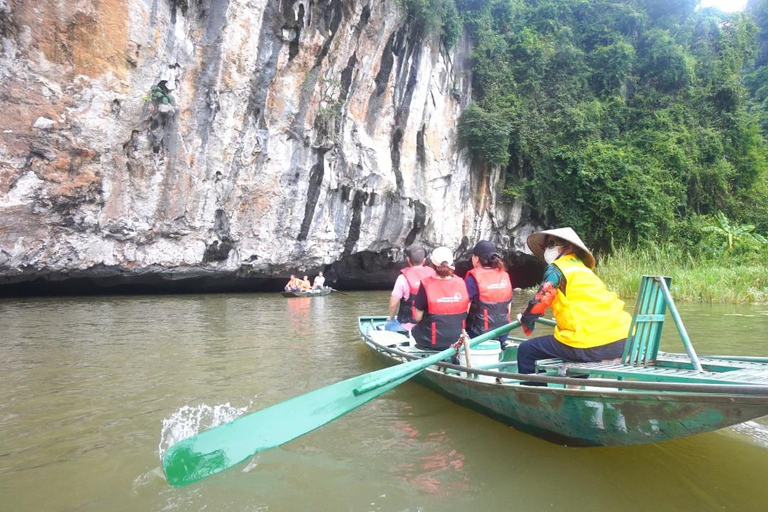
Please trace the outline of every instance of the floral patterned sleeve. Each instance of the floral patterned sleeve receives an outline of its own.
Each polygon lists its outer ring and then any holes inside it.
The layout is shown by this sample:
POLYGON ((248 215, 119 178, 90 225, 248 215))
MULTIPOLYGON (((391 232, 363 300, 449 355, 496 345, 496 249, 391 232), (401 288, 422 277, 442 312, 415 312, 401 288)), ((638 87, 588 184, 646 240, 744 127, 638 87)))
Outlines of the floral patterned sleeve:
POLYGON ((565 293, 566 280, 559 268, 553 264, 549 264, 545 270, 542 282, 537 292, 534 297, 529 303, 526 309, 522 314, 521 322, 524 333, 528 336, 533 332, 536 319, 542 316, 547 308, 551 305, 555 298, 559 289, 565 293))

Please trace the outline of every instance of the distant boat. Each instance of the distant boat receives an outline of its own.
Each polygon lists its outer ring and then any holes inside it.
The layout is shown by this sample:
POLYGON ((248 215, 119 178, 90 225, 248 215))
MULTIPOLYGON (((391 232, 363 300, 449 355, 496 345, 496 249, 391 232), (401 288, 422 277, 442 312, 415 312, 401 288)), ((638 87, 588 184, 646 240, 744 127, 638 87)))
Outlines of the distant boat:
POLYGON ((312 297, 325 296, 329 295, 332 291, 332 289, 328 287, 323 287, 325 288, 315 290, 301 291, 297 292, 289 291, 285 291, 281 292, 283 297, 312 297))
MULTIPOLYGON (((768 415, 768 358, 758 357, 720 356, 698 357, 689 340, 668 290, 669 279, 645 276, 643 280, 624 354, 620 360, 589 363, 572 363, 554 359, 538 361, 539 375, 517 374, 516 356, 520 338, 513 339, 501 354, 500 361, 471 367, 445 363, 434 365, 414 377, 416 381, 456 402, 542 439, 569 446, 604 446, 652 443, 715 430, 768 415), (685 355, 660 352, 658 346, 667 306, 675 321, 686 349, 685 355), (537 381, 544 386, 522 385, 520 381, 537 381)), ((359 318, 358 325, 365 344, 387 365, 396 365, 431 354, 417 348, 407 335, 378 329, 386 322, 386 317, 363 316, 359 318)), ((542 324, 553 325, 553 321, 540 318, 542 324)), ((470 353, 470 364, 475 353, 474 348, 470 353)))

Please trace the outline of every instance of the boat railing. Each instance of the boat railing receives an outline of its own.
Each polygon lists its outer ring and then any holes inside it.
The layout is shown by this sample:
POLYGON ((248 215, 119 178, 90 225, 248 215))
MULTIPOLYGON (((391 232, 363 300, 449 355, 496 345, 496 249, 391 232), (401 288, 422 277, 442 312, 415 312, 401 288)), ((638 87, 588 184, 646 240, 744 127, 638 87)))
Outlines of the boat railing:
POLYGON ((667 308, 675 323, 686 351, 694 370, 702 371, 701 364, 683 323, 670 292, 671 278, 663 276, 643 276, 641 281, 629 331, 622 358, 624 364, 636 366, 654 365, 658 356, 662 330, 664 323, 667 308))
MULTIPOLYGON (((470 375, 493 377, 499 385, 506 381, 526 381, 557 385, 562 387, 573 386, 580 388, 586 385, 599 388, 611 388, 620 391, 628 390, 653 391, 672 393, 699 393, 719 395, 751 395, 768 398, 768 386, 764 385, 706 384, 691 383, 638 381, 594 378, 590 378, 587 382, 582 378, 554 376, 543 374, 524 374, 499 371, 495 369, 472 368, 445 362, 440 362, 435 365, 440 371, 452 370, 456 371, 456 375, 463 373, 470 375)), ((384 346, 368 340, 378 350, 403 359, 412 360, 418 359, 423 356, 408 353, 393 347, 384 346)), ((547 389, 556 390, 557 388, 519 386, 515 385, 515 389, 530 389, 538 392, 547 389)), ((498 367, 513 366, 513 363, 506 363, 501 362, 498 367)), ((569 391, 578 391, 581 389, 569 389, 569 391)))

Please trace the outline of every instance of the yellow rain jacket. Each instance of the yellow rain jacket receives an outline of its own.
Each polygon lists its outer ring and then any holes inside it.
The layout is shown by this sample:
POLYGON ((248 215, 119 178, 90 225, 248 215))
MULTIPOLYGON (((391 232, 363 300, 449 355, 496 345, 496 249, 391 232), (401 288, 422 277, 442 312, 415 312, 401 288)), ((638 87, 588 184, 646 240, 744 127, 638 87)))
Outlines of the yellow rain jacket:
POLYGON ((624 309, 624 302, 619 299, 616 294, 607 290, 603 282, 573 254, 567 254, 554 262, 566 278, 566 294, 559 290, 551 306, 557 325, 554 332, 555 338, 563 344, 582 349, 605 345, 627 337, 632 317, 624 309))

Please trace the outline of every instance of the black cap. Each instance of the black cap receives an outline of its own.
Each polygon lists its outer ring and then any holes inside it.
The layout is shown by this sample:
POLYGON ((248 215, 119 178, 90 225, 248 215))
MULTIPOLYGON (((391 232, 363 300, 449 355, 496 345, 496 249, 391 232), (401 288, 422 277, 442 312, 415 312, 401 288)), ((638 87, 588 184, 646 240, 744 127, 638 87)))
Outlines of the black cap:
POLYGON ((417 265, 421 263, 425 260, 426 256, 426 251, 422 246, 418 245, 412 245, 406 249, 406 255, 410 259, 411 263, 417 265))
POLYGON ((490 259, 494 254, 498 255, 495 245, 489 241, 483 240, 478 242, 472 251, 472 254, 477 256, 484 260, 490 259))

